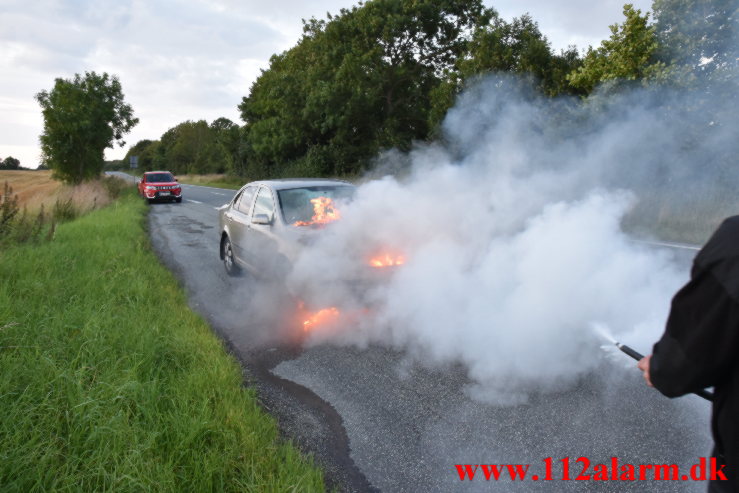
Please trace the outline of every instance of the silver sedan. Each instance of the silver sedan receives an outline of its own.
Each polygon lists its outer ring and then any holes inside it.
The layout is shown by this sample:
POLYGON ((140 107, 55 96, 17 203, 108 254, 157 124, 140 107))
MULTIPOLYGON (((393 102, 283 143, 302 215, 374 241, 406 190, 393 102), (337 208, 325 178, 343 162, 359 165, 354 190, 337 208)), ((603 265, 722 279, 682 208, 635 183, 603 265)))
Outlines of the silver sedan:
POLYGON ((352 184, 338 180, 285 179, 258 181, 244 185, 229 203, 219 208, 220 256, 229 275, 236 275, 244 269, 260 277, 281 278, 288 272, 299 251, 322 226, 340 218, 340 205, 351 199, 356 189, 352 184))

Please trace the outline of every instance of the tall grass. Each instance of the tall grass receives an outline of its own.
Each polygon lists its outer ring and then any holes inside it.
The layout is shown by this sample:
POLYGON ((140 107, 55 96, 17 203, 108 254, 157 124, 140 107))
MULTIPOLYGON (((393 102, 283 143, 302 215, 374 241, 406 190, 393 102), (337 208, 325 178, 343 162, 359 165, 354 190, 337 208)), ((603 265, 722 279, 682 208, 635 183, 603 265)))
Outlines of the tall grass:
MULTIPOLYGON (((72 220, 86 213, 106 205, 123 194, 131 185, 120 179, 112 177, 106 177, 76 186, 59 186, 40 203, 28 202, 28 192, 29 184, 20 182, 21 187, 26 186, 20 193, 16 193, 7 180, 0 191, 0 248, 10 244, 27 243, 41 238, 52 239, 57 223, 72 220), (56 200, 49 206, 50 212, 47 213, 45 203, 51 202, 51 198, 56 200), (26 196, 25 202, 20 200, 21 193, 26 196)), ((40 189, 32 184, 31 188, 40 189)))
POLYGON ((253 391, 243 388, 240 369, 205 323, 187 308, 186 298, 171 274, 156 261, 144 230, 145 205, 131 194, 115 204, 59 226, 53 242, 12 247, 0 255, 0 410, 0 490, 15 492, 48 491, 239 491, 267 492, 323 490, 322 474, 288 444, 278 442, 275 422, 258 408, 253 391))
MULTIPOLYGON (((43 205, 36 214, 29 214, 26 208, 20 209, 18 197, 6 181, 0 191, 0 249, 4 249, 10 244, 26 243, 40 238, 50 218, 45 212, 43 205)), ((55 228, 53 218, 48 228, 47 238, 52 235, 55 228)))

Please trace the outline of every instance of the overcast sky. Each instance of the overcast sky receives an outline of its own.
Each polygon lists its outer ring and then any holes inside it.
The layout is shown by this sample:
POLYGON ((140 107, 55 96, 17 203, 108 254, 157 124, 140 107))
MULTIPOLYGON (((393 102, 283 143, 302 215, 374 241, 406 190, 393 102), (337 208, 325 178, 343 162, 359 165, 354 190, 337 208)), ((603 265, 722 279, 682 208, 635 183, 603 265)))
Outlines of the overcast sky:
MULTIPOLYGON (((302 31, 301 19, 324 16, 354 4, 353 0, 269 0, 0 0, 0 150, 0 158, 17 157, 26 168, 39 165, 38 137, 43 126, 40 108, 33 97, 38 91, 52 89, 55 77, 70 78, 76 73, 95 71, 119 75, 126 98, 141 121, 126 138, 129 146, 142 139, 158 139, 163 132, 185 120, 213 119, 223 116, 241 124, 237 107, 261 69, 268 67, 269 56, 294 46, 302 31)), ((528 11, 556 50, 575 43, 581 50, 610 36, 609 25, 623 20, 621 0, 485 0, 486 6, 493 6, 507 21, 528 11)), ((105 151, 108 159, 122 158, 126 148, 105 151)), ((650 10, 652 0, 638 0, 630 2, 644 11, 650 10)))

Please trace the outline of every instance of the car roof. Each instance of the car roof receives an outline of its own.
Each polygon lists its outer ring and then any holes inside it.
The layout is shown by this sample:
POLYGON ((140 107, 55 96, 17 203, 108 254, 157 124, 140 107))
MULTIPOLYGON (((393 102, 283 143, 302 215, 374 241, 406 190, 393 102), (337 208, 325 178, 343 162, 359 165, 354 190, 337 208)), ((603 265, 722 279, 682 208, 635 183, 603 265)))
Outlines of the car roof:
POLYGON ((338 185, 343 186, 356 186, 351 183, 346 181, 334 179, 306 178, 299 178, 295 179, 284 179, 264 180, 256 181, 248 183, 243 186, 253 185, 251 186, 264 185, 276 190, 316 186, 334 186, 338 185))
POLYGON ((144 172, 144 174, 165 173, 173 174, 169 171, 146 171, 148 172, 144 172))

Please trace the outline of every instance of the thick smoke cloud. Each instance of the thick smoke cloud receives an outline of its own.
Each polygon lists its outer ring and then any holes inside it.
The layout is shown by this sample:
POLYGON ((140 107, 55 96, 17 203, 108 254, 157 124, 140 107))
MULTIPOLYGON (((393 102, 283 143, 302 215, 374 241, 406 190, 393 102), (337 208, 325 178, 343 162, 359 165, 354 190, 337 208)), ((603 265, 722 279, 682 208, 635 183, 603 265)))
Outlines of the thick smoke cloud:
POLYGON ((688 276, 674 265, 667 251, 634 241, 634 235, 649 231, 666 235, 690 226, 701 239, 719 220, 724 199, 702 192, 728 185, 721 160, 737 128, 735 115, 713 124, 684 94, 642 90, 612 96, 592 97, 589 103, 541 98, 517 80, 496 76, 483 80, 462 95, 444 122, 444 141, 419 147, 408 155, 392 151, 381 158, 384 166, 404 171, 362 184, 354 201, 342 210, 343 219, 331 225, 299 258, 289 280, 290 287, 315 306, 337 305, 345 316, 336 326, 312 332, 309 342, 358 345, 379 344, 401 349, 413 360, 430 365, 463 363, 472 382, 467 391, 475 398, 499 404, 523 403, 532 392, 564 389, 601 363, 600 340, 592 326, 605 324, 622 340, 648 349, 663 329, 671 297, 688 276), (366 258, 380 252, 402 253, 406 264, 385 275, 373 271, 371 282, 354 282, 367 276, 366 258))

